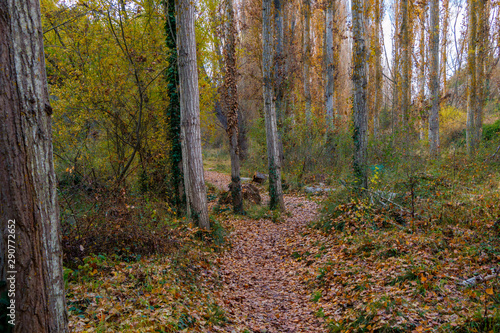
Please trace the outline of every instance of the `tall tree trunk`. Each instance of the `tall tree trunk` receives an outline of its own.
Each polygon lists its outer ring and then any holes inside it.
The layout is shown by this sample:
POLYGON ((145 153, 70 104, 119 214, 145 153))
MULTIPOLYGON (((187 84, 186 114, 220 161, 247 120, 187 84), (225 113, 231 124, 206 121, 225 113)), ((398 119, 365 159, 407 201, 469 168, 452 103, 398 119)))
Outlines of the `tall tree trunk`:
POLYGON ((235 213, 244 213, 240 174, 240 163, 238 141, 238 97, 236 80, 237 76, 235 46, 236 42, 236 32, 233 5, 231 0, 225 0, 226 10, 226 23, 225 40, 226 40, 224 52, 225 66, 225 73, 223 91, 223 96, 225 113, 227 120, 227 131, 230 147, 231 169, 231 183, 230 187, 232 196, 233 209, 235 213))
POLYGON ((274 0, 274 19, 275 39, 274 83, 276 115, 277 119, 278 133, 278 143, 280 163, 282 165, 284 159, 284 155, 282 141, 284 127, 283 127, 285 116, 284 85, 285 70, 284 67, 284 53, 283 46, 284 38, 283 15, 283 11, 282 0, 274 0))
POLYGON ((206 191, 203 169, 200 124, 199 96, 195 33, 194 22, 194 15, 195 9, 194 2, 187 0, 178 0, 176 9, 178 28, 178 52, 180 101, 181 113, 181 127, 182 129, 181 138, 183 146, 183 163, 188 210, 189 217, 197 222, 200 228, 209 230, 210 226, 208 213, 206 191))
POLYGON ((441 74, 443 85, 443 96, 447 95, 447 53, 448 39, 449 13, 449 0, 443 0, 443 10, 444 14, 443 21, 442 37, 441 56, 441 74))
POLYGON ((355 147, 354 160, 354 175, 356 179, 357 187, 361 189, 367 189, 367 121, 366 98, 366 88, 367 84, 366 75, 366 55, 364 25, 364 21, 363 17, 364 11, 364 0, 351 0, 352 20, 352 30, 353 38, 352 51, 353 71, 352 75, 353 87, 353 117, 354 127, 353 138, 355 147))
POLYGON ((284 210, 284 205, 281 178, 281 165, 279 157, 278 136, 276 113, 273 92, 273 77, 272 73, 273 65, 273 36, 272 11, 272 0, 263 0, 263 27, 262 31, 263 47, 263 62, 262 66, 263 70, 264 89, 263 93, 265 118, 269 174, 270 209, 275 209, 284 210))
POLYGON ((305 110, 306 122, 308 126, 311 125, 312 113, 310 85, 311 44, 310 35, 311 6, 310 1, 312 0, 303 0, 304 31, 303 32, 303 78, 305 105, 305 110))
POLYGON ((184 181, 182 163, 181 124, 181 119, 179 95, 179 78, 177 58, 177 28, 175 12, 175 0, 164 1, 166 17, 165 28, 167 52, 168 68, 166 72, 167 87, 167 91, 169 98, 169 102, 167 110, 167 116, 169 123, 169 131, 171 143, 171 147, 169 153, 170 161, 171 187, 173 192, 172 201, 175 206, 178 210, 182 210, 185 204, 184 181))
POLYGON ((394 5, 395 25, 394 35, 393 40, 393 67, 392 65, 393 86, 391 116, 391 130, 393 137, 393 141, 395 138, 395 130, 397 126, 398 122, 398 113, 400 109, 399 99, 400 79, 400 40, 398 32, 400 28, 399 7, 399 3, 397 0, 394 5))
POLYGON ((373 135, 374 139, 378 139, 379 123, 379 115, 383 97, 382 94, 382 76, 381 53, 380 33, 381 21, 381 14, 382 0, 375 0, 374 16, 375 20, 374 39, 375 61, 375 97, 373 115, 373 135))
POLYGON ((327 137, 333 132, 334 128, 334 75, 335 69, 334 64, 333 33, 334 25, 335 5, 335 0, 330 0, 327 5, 326 12, 325 36, 326 58, 326 74, 325 97, 326 111, 327 133, 327 137))
POLYGON ((402 38, 401 43, 401 50, 402 58, 401 56, 402 68, 402 90, 401 111, 402 113, 401 118, 403 131, 404 133, 408 129, 409 115, 410 100, 411 78, 410 76, 411 72, 411 48, 410 41, 409 4, 409 0, 401 0, 401 14, 402 18, 401 25, 401 31, 400 33, 402 38))
POLYGON ((439 78, 439 0, 430 0, 430 51, 431 55, 430 64, 431 65, 430 72, 430 86, 431 108, 429 116, 429 134, 430 154, 434 156, 438 154, 440 142, 439 133, 439 107, 440 109, 439 86, 440 81, 439 78))
POLYGON ((0 5, 0 116, 0 193, 0 225, 2 232, 0 243, 0 281, 7 282, 0 291, 6 291, 10 300, 9 321, 15 324, 13 332, 61 333, 68 332, 68 325, 63 276, 61 240, 61 228, 59 218, 53 157, 51 118, 52 110, 50 105, 46 78, 40 8, 38 0, 1 0, 0 5))
POLYGON ((419 139, 424 140, 425 121, 428 117, 428 113, 425 107, 425 89, 426 81, 425 70, 426 60, 425 62, 426 52, 425 24, 427 17, 427 6, 425 2, 421 4, 422 8, 420 14, 420 29, 419 52, 419 56, 420 60, 419 67, 419 114, 420 112, 419 119, 420 123, 419 134, 419 139))
POLYGON ((477 33, 476 5, 476 0, 469 0, 469 10, 468 15, 469 15, 468 38, 468 57, 467 80, 467 115, 466 136, 467 152, 470 157, 475 153, 476 143, 476 129, 475 118, 477 102, 476 61, 476 38, 477 33))
POLYGON ((486 5, 484 0, 478 0, 477 5, 477 19, 479 31, 477 31, 477 57, 476 72, 477 94, 476 96, 477 100, 477 105, 474 123, 475 123, 476 131, 475 138, 477 146, 481 140, 482 134, 484 101, 485 97, 485 66, 487 55, 488 40, 487 27, 489 18, 486 12, 486 5))

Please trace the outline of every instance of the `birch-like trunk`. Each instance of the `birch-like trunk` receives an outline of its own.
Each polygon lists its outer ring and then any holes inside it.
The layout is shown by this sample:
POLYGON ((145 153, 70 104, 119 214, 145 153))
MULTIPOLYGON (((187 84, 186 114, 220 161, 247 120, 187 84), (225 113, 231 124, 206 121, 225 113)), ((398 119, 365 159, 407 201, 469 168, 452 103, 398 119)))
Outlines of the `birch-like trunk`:
POLYGON ((262 31, 263 45, 263 62, 262 66, 263 70, 264 89, 263 91, 266 132, 268 158, 270 207, 272 209, 284 210, 284 205, 281 178, 281 165, 279 155, 277 121, 276 116, 275 103, 273 93, 273 76, 272 72, 273 66, 273 35, 272 12, 272 0, 263 0, 263 27, 262 31))
POLYGON ((447 55, 448 37, 449 15, 449 0, 443 0, 443 10, 444 14, 443 21, 442 35, 441 58, 441 74, 443 86, 442 85, 443 92, 443 96, 447 96, 447 55))
POLYGON ((419 130, 419 139, 424 141, 425 135, 425 119, 427 119, 427 111, 424 106, 425 94, 425 87, 426 83, 425 70, 426 43, 425 32, 425 24, 427 17, 427 7, 425 3, 422 4, 422 9, 420 13, 420 29, 419 52, 419 56, 420 60, 419 67, 419 112, 420 113, 419 118, 420 123, 419 130))
POLYGON ((353 36, 352 53, 353 70, 352 74, 353 88, 353 114, 354 130, 353 137, 355 149, 354 156, 354 175, 356 179, 356 184, 359 189, 367 189, 367 125, 366 92, 367 83, 366 74, 366 52, 363 13, 364 15, 364 0, 351 0, 352 20, 352 32, 353 36))
POLYGON ((235 49, 236 45, 236 32, 233 5, 231 0, 225 0, 226 10, 226 29, 225 34, 226 40, 224 53, 225 65, 225 73, 223 91, 224 106, 227 123, 227 131, 230 147, 231 169, 231 183, 230 187, 232 196, 233 209, 235 213, 243 213, 243 202, 240 173, 240 162, 238 142, 238 103, 236 57, 235 49))
POLYGON ((194 2, 187 0, 178 0, 176 11, 178 28, 178 49, 179 81, 181 116, 183 159, 183 164, 185 183, 185 188, 189 213, 189 217, 197 222, 200 228, 209 230, 210 226, 208 213, 206 191, 203 169, 200 124, 199 95, 194 20, 195 7, 194 2))
POLYGON ((392 67, 393 85, 391 115, 391 130, 393 137, 393 141, 395 138, 395 132, 398 122, 398 113, 400 109, 399 99, 400 77, 400 39, 397 32, 400 28, 399 9, 399 3, 397 0, 394 5, 395 25, 395 32, 393 38, 393 65, 392 67))
POLYGON ((326 61, 326 78, 325 93, 327 136, 334 130, 334 74, 335 70, 334 63, 333 35, 335 6, 335 0, 329 0, 326 11, 325 33, 326 61))
POLYGON ((61 235, 56 189, 57 183, 54 170, 53 158, 51 118, 52 111, 49 100, 46 78, 40 8, 38 0, 1 0, 0 5, 0 182, 0 225, 1 229, 0 248, 0 281, 8 282, 0 292, 15 290, 14 294, 9 294, 11 305, 14 300, 14 320, 13 332, 61 333, 68 332, 68 328, 62 262, 61 235))
POLYGON ((468 41, 468 57, 467 80, 467 112, 466 135, 467 154, 471 156, 475 153, 476 143, 476 129, 475 118, 477 103, 477 98, 476 94, 477 90, 476 73, 476 37, 477 33, 476 4, 476 0, 468 0, 469 8, 468 16, 469 14, 468 41))
POLYGON ((304 0, 303 3, 304 28, 303 35, 303 86, 305 102, 305 112, 306 122, 308 126, 311 125, 312 113, 310 85, 311 47, 310 32, 311 10, 311 5, 310 0, 304 0))
POLYGON ((285 81, 284 79, 286 74, 284 64, 285 55, 283 46, 284 38, 283 12, 284 12, 282 0, 274 0, 274 26, 276 39, 274 38, 275 43, 274 68, 274 80, 275 102, 278 131, 278 143, 280 164, 282 165, 284 159, 284 155, 282 141, 284 127, 283 126, 285 118, 285 110, 284 87, 285 81))
POLYGON ((487 55, 488 40, 487 27, 489 18, 486 14, 486 8, 484 0, 479 0, 477 3, 477 20, 479 29, 477 32, 477 55, 476 74, 477 94, 476 92, 477 104, 474 123, 476 130, 475 136, 476 146, 480 143, 482 135, 484 101, 485 97, 485 66, 487 55))
POLYGON ((382 93, 383 84, 382 79, 381 51, 380 37, 381 17, 381 12, 382 0, 375 0, 375 5, 374 12, 375 20, 374 39, 375 61, 375 97, 373 115, 373 135, 374 139, 378 139, 379 121, 379 114, 382 103, 383 94, 382 93))
POLYGON ((403 133, 408 129, 410 100, 411 78, 410 76, 411 72, 411 49, 409 32, 410 34, 409 11, 409 0, 401 0, 401 14, 402 18, 401 23, 401 31, 400 33, 402 37, 401 44, 402 80, 402 88, 401 111, 402 113, 401 118, 403 133))
POLYGON ((439 0, 431 0, 430 3, 430 76, 430 89, 431 107, 429 115, 429 134, 428 132, 430 154, 434 156, 438 155, 440 142, 439 131, 439 105, 440 101, 439 94, 439 82, 440 84, 439 75, 439 0))

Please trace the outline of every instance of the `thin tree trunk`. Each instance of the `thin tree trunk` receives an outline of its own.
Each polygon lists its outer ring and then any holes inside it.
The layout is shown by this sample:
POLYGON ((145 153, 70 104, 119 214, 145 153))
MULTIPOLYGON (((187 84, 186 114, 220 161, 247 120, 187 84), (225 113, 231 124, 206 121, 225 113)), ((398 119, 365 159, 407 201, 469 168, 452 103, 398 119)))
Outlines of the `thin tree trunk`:
POLYGON ((14 323, 13 332, 61 333, 68 332, 68 325, 63 277, 61 235, 53 160, 51 117, 52 112, 48 96, 39 1, 1 0, 0 5, 0 76, 0 178, 0 227, 2 231, 0 242, 0 280, 8 283, 0 292, 8 291, 8 295, 15 317, 7 317, 14 323))
POLYGON ((425 69, 426 61, 425 63, 426 47, 425 28, 425 24, 427 17, 427 7, 426 3, 422 3, 422 9, 420 13, 420 30, 419 53, 420 58, 419 69, 419 113, 420 111, 419 119, 420 123, 419 134, 419 139, 424 140, 425 121, 428 117, 427 111, 424 106, 425 96, 425 88, 426 82, 425 69))
POLYGON ((444 14, 443 21, 442 37, 441 58, 441 74, 443 85, 443 96, 447 96, 447 53, 448 39, 449 13, 449 0, 443 0, 443 10, 444 14))
POLYGON ((382 0, 375 0, 375 6, 374 10, 375 20, 374 38, 375 60, 375 97, 373 115, 373 135, 374 139, 378 139, 379 123, 379 115, 383 97, 382 94, 382 77, 381 54, 380 34, 381 20, 381 12, 382 0))
POLYGON ((439 94, 439 18, 439 0, 430 0, 430 51, 431 55, 430 64, 430 88, 431 108, 429 116, 429 134, 430 154, 434 156, 438 155, 440 142, 439 133, 439 105, 440 101, 439 94))
POLYGON ((361 189, 367 189, 367 121, 366 98, 366 55, 364 25, 363 12, 364 14, 364 0, 351 0, 353 44, 352 45, 353 69, 352 79, 353 83, 353 117, 354 127, 353 138, 355 147, 354 160, 354 175, 356 179, 357 187, 361 189))
POLYGON ((284 155, 282 141, 284 127, 283 127, 285 116, 284 85, 284 78, 285 74, 284 63, 284 57, 283 44, 284 38, 283 15, 283 11, 282 0, 274 0, 274 26, 276 39, 274 37, 275 43, 274 79, 275 103, 277 120, 278 132, 278 143, 280 163, 282 165, 284 159, 284 155))
POLYGON ((333 35, 335 8, 335 0, 330 0, 327 5, 326 12, 325 36, 326 56, 326 74, 325 97, 326 111, 327 133, 327 137, 333 132, 334 128, 334 74, 335 70, 334 63, 333 35))
POLYGON ((482 0, 477 1, 477 19, 479 31, 476 33, 478 34, 477 41, 478 42, 477 49, 476 79, 477 87, 477 107, 474 121, 476 129, 476 133, 475 137, 476 143, 476 147, 480 143, 482 135, 484 101, 485 93, 485 66, 487 54, 486 50, 488 46, 487 26, 489 18, 486 14, 486 3, 482 0))
POLYGON ((264 89, 263 93, 267 143, 269 174, 270 209, 275 209, 284 210, 284 205, 281 178, 281 165, 279 157, 278 136, 275 103, 273 95, 273 78, 272 74, 273 62, 273 37, 272 12, 272 0, 263 0, 263 28, 262 32, 263 44, 263 62, 262 66, 263 70, 264 89))
POLYGON ((403 132, 405 132, 408 127, 409 116, 411 77, 410 79, 411 63, 410 37, 409 34, 410 30, 409 15, 409 0, 401 0, 401 7, 402 20, 401 25, 401 37, 402 35, 401 47, 402 59, 401 57, 402 67, 402 91, 401 110, 402 114, 401 117, 403 132))
POLYGON ((475 113, 477 105, 477 98, 476 93, 477 93, 476 70, 476 34, 477 36, 476 28, 477 21, 476 16, 476 0, 468 0, 469 5, 468 48, 468 57, 467 80, 467 115, 466 136, 467 152, 470 157, 475 153, 476 141, 475 137, 476 135, 475 113))
POLYGON ((197 222, 200 228, 201 228, 209 231, 210 227, 207 204, 206 189, 204 180, 201 143, 199 99, 198 78, 196 55, 196 46, 194 22, 194 17, 195 7, 193 2, 188 0, 178 0, 176 9, 178 28, 178 62, 179 66, 180 92, 181 120, 183 152, 183 163, 185 182, 185 188, 187 199, 189 217, 197 222))
POLYGON ((395 31, 393 39, 393 64, 392 68, 393 80, 393 90, 391 116, 391 130, 393 137, 393 141, 395 138, 395 130, 397 126, 398 122, 398 111, 400 110, 399 99, 400 77, 399 70, 400 72, 400 39, 397 32, 398 32, 400 28, 399 19, 399 2, 396 1, 395 6, 395 31))
POLYGON ((311 7, 310 0, 303 0, 304 29, 303 36, 303 78, 305 105, 305 110, 306 122, 308 126, 311 125, 312 114, 311 105, 310 78, 311 45, 310 34, 310 27, 311 7))
POLYGON ((236 41, 236 31, 234 19, 234 13, 232 0, 225 0, 226 10, 226 29, 225 36, 226 41, 224 53, 225 63, 225 73, 223 91, 223 96, 225 113, 227 120, 227 131, 230 147, 231 169, 231 183, 230 187, 232 196, 233 209, 235 213, 244 213, 240 174, 240 163, 238 141, 238 97, 236 80, 237 76, 235 47, 236 41))

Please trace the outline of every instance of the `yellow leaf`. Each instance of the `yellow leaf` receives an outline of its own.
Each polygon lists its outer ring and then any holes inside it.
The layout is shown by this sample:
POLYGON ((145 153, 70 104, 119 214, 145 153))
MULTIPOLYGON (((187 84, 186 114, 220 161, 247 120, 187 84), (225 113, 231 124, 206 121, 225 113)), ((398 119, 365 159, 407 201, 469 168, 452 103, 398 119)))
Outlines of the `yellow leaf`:
POLYGON ((488 288, 487 290, 486 288, 486 293, 489 295, 493 295, 494 294, 493 289, 494 288, 488 288))

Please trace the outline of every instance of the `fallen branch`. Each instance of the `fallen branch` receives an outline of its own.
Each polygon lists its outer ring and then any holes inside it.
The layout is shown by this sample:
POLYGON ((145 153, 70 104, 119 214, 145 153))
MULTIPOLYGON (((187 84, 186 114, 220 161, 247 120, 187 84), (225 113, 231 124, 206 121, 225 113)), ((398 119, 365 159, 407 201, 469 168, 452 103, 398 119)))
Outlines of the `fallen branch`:
POLYGON ((473 277, 466 280, 462 280, 459 284, 463 286, 473 286, 479 283, 483 283, 485 282, 499 277, 500 270, 497 268, 496 270, 495 268, 491 270, 493 274, 485 275, 478 275, 473 277))
POLYGON ((493 154, 489 157, 485 160, 488 161, 494 158, 499 151, 500 149, 500 145, 499 145, 496 150, 494 154, 493 154))

